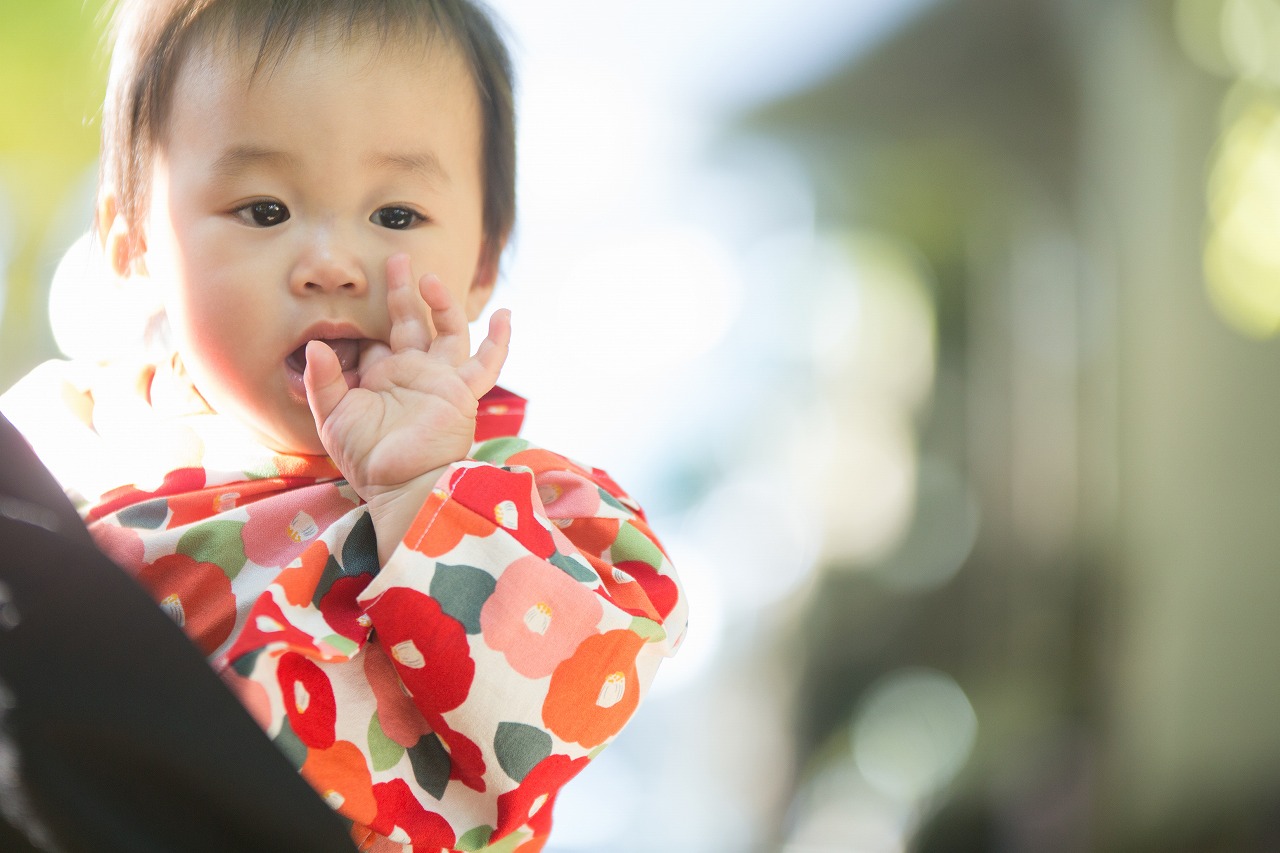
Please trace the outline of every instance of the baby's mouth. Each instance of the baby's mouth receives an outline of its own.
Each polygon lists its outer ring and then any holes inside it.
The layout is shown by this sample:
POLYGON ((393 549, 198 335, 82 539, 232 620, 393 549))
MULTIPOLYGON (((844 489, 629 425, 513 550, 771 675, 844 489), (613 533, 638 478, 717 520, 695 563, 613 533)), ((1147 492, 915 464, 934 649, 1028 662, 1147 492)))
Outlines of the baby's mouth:
MULTIPOLYGON (((361 343, 358 339, 340 338, 337 339, 317 339, 329 347, 337 356, 343 372, 348 373, 358 370, 361 343)), ((299 374, 303 374, 306 364, 306 342, 289 355, 286 360, 287 367, 299 374)))

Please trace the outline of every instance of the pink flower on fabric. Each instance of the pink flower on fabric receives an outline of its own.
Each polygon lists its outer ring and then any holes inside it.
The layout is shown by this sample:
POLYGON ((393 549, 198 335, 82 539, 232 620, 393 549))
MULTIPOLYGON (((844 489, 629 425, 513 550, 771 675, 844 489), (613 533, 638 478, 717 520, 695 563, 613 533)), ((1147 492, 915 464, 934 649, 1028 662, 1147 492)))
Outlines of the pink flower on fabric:
POLYGON ((228 666, 219 674, 223 681, 236 696, 261 728, 265 730, 270 728, 273 721, 271 702, 264 685, 243 676, 232 667, 228 666))
POLYGON ((601 503, 599 487, 591 481, 575 473, 566 471, 552 471, 540 475, 537 479, 537 488, 539 497, 548 516, 555 518, 589 518, 595 516, 601 503))
POLYGON ((109 523, 93 524, 89 529, 97 547, 115 563, 128 571, 135 573, 143 566, 145 555, 144 543, 138 533, 133 529, 109 523))
POLYGON ((290 563, 336 520, 354 508, 355 504, 343 496, 335 483, 324 483, 279 493, 246 505, 248 519, 241 533, 246 557, 258 565, 270 567, 284 566, 290 563))
POLYGON ((539 678, 550 675, 559 663, 569 657, 586 638, 596 633, 602 614, 602 604, 594 593, 556 566, 535 557, 524 557, 510 564, 499 577, 494 591, 482 608, 480 618, 483 637, 488 647, 502 652, 513 669, 526 677, 539 678))
POLYGON ((376 699, 378 719, 385 734, 393 741, 402 747, 408 748, 414 746, 423 735, 431 733, 432 729, 402 687, 394 666, 378 645, 371 644, 365 648, 363 656, 365 676, 376 699))

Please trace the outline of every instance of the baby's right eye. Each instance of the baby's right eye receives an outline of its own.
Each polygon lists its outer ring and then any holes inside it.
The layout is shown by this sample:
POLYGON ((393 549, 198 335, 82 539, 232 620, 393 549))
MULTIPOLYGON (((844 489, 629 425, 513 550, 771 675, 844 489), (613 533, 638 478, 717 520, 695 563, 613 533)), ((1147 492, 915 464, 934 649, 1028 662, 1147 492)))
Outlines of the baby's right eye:
POLYGON ((259 227, 270 227, 281 224, 291 217, 288 208, 280 202, 271 200, 260 200, 245 205, 233 211, 243 222, 259 227))

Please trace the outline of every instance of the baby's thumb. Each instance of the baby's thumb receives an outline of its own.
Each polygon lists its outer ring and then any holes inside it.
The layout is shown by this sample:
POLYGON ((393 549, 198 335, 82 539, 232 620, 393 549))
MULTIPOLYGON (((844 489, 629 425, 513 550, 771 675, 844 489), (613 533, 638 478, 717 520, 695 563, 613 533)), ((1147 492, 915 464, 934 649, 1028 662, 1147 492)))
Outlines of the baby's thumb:
POLYGON ((329 346, 320 341, 313 340, 307 343, 305 352, 306 362, 303 378, 309 405, 318 428, 326 421, 348 391, 348 386, 343 375, 341 364, 337 356, 329 346))

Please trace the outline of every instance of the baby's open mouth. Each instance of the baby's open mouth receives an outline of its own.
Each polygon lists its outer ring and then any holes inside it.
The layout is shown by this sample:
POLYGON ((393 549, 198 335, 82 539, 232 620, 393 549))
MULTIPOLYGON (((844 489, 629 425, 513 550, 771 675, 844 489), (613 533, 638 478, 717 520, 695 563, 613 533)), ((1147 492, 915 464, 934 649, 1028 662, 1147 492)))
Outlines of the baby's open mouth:
MULTIPOLYGON (((330 347, 337 356, 344 373, 356 371, 358 367, 361 345, 360 340, 345 338, 337 339, 317 339, 330 347)), ((286 365, 292 370, 299 374, 303 374, 306 364, 305 351, 306 347, 305 343, 289 355, 286 360, 286 365)))

